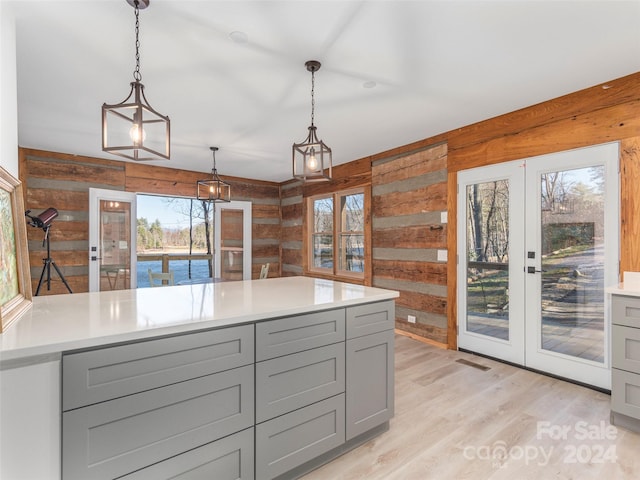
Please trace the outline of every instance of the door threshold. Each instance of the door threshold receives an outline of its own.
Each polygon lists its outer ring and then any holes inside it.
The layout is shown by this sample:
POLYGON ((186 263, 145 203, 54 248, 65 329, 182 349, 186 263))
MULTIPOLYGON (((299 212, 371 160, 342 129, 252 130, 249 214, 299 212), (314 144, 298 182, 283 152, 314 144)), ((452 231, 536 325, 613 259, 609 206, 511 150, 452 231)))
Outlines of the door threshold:
POLYGON ((458 348, 458 351, 493 360, 505 364, 536 373, 552 378, 560 380, 596 391, 602 393, 610 395, 611 394, 611 390, 599 387, 565 377, 564 377, 547 372, 511 362, 495 357, 489 355, 483 354, 462 348, 458 348))

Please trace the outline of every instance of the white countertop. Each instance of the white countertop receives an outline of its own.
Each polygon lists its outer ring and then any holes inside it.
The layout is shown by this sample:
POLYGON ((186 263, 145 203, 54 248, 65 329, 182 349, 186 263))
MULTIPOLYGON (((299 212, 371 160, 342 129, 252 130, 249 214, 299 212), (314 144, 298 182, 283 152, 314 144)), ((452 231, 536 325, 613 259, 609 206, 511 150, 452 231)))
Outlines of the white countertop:
POLYGON ((635 284, 631 287, 625 288, 625 283, 619 283, 618 285, 605 288, 605 293, 612 294, 640 297, 640 290, 635 284))
POLYGON ((306 277, 284 277, 271 279, 100 292, 34 297, 32 307, 14 324, 0 335, 0 363, 25 359, 59 352, 194 330, 227 326, 278 317, 391 299, 398 297, 398 292, 371 287, 306 277))

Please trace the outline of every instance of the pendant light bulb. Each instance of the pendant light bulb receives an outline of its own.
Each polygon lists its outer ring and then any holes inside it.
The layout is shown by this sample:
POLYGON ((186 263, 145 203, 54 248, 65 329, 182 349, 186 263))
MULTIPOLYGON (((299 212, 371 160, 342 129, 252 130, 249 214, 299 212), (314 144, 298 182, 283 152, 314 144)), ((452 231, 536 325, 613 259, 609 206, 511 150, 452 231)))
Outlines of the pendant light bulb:
POLYGON ((134 145, 139 145, 146 140, 146 131, 138 123, 134 123, 129 131, 129 135, 134 145))
POLYGON ((315 149, 312 147, 310 151, 310 155, 307 163, 307 167, 309 171, 313 172, 317 171, 318 167, 318 162, 317 162, 315 149))

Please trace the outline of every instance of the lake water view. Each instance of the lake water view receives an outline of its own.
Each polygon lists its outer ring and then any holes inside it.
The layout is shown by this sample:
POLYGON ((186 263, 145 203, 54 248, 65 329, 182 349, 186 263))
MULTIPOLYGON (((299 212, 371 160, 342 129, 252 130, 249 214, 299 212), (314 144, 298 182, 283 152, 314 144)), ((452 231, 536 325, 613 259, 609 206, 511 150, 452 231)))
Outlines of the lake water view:
MULTIPOLYGON (((208 261, 204 260, 191 260, 191 278, 188 274, 188 260, 175 260, 169 262, 169 267, 174 273, 174 279, 176 284, 181 281, 198 278, 205 278, 209 277, 208 261)), ((149 268, 158 273, 162 271, 162 261, 137 261, 137 287, 140 288, 150 287, 148 272, 149 268)))

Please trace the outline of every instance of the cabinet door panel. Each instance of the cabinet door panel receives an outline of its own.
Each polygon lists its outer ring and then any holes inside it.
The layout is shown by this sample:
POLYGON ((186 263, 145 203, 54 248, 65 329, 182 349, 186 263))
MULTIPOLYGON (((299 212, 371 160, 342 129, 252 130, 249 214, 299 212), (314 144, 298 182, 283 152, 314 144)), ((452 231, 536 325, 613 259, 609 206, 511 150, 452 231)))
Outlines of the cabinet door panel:
POLYGON ((395 327, 395 305, 393 301, 385 301, 355 306, 347 308, 346 313, 347 320, 346 323, 346 331, 348 339, 392 329, 395 327))
POLYGON ((618 325, 622 325, 631 327, 640 328, 640 298, 616 295, 612 295, 612 323, 618 325))
POLYGON ((394 334, 393 329, 383 332, 348 340, 346 345, 347 353, 346 404, 346 437, 347 441, 387 421, 393 416, 394 410, 394 334))
POLYGON ((122 477, 125 480, 198 480, 207 479, 216 480, 254 480, 254 431, 252 427, 241 432, 203 446, 122 477))
POLYGON ((252 363, 254 358, 254 325, 245 325, 237 327, 193 333, 64 355, 62 368, 63 396, 63 411, 88 405, 128 395, 198 377, 234 368, 252 363))
POLYGON ((254 369, 252 365, 97 404, 63 413, 63 450, 62 467, 64 480, 114 478, 134 471, 251 426, 254 420, 254 369))
POLYGON ((306 350, 342 341, 345 339, 345 309, 337 309, 283 318, 256 324, 256 361, 260 361, 306 350))
POLYGON ((612 374, 611 407, 613 411, 635 418, 640 418, 640 375, 624 371, 613 368, 612 374))
POLYGON ((612 345, 613 367, 633 372, 640 372, 640 328, 633 328, 617 325, 613 325, 612 330, 612 345))
POLYGON ((262 480, 271 479, 307 462, 345 442, 344 393, 336 396, 276 418, 256 426, 256 478, 262 480))
POLYGON ((345 357, 344 342, 336 344, 330 345, 299 353, 273 359, 256 364, 256 419, 258 423, 345 391, 345 357))

